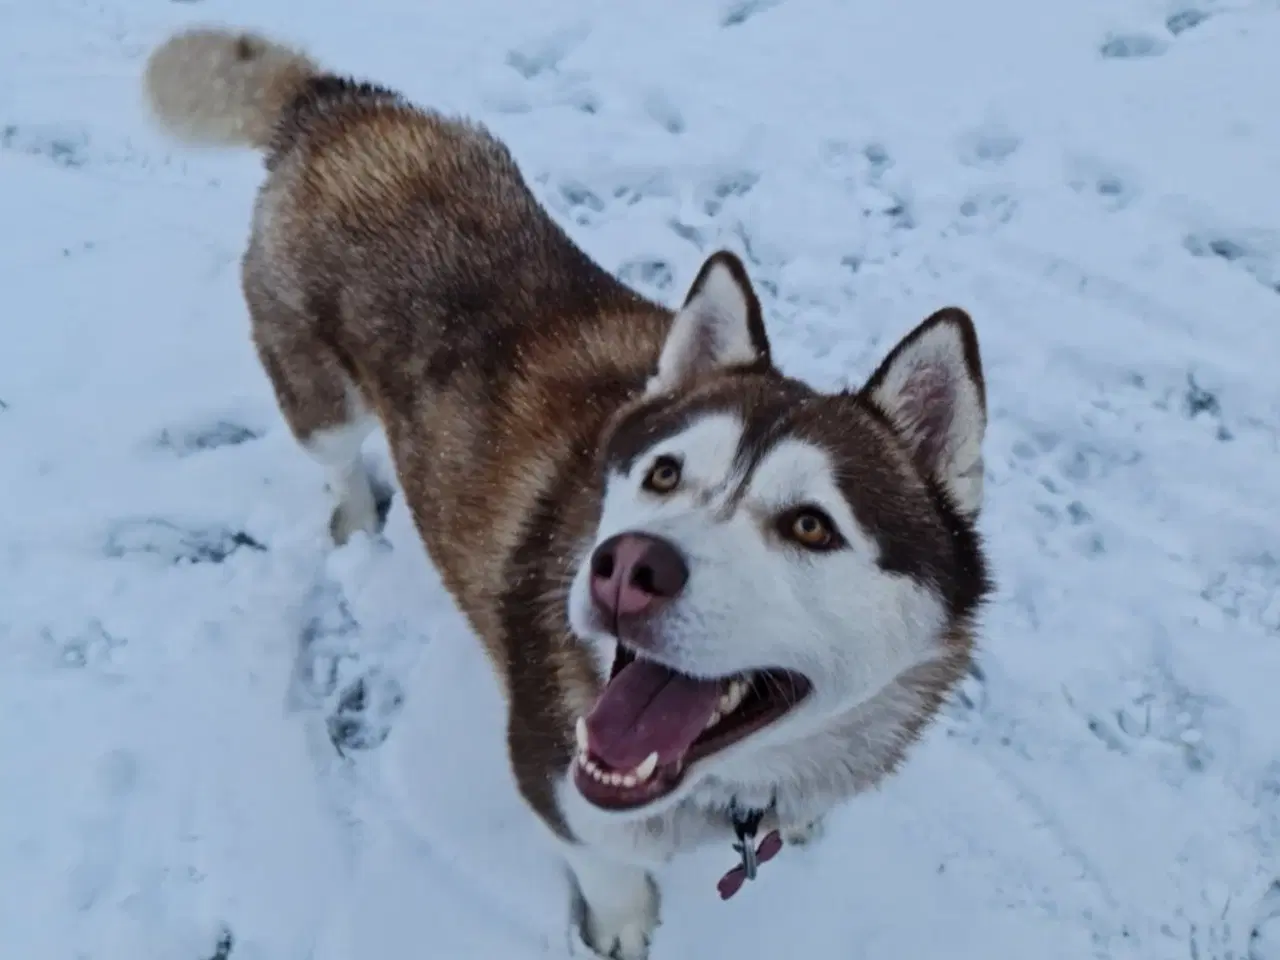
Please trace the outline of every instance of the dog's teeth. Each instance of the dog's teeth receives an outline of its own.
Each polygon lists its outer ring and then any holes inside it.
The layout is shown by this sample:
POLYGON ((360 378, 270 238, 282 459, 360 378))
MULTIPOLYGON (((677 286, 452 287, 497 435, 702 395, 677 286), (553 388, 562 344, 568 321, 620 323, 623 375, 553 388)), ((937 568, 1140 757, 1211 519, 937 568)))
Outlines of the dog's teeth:
POLYGON ((576 722, 575 729, 576 743, 579 753, 586 755, 588 749, 588 734, 586 721, 584 717, 579 717, 576 722))
POLYGON ((712 714, 705 725, 703 729, 709 729, 719 723, 722 718, 722 716, 718 707, 712 714))
POLYGON ((632 771, 623 773, 604 769, 592 759, 583 747, 575 757, 575 761, 580 768, 599 783, 615 787, 635 788, 650 779, 657 770, 659 759, 657 752, 653 752, 632 771))
POLYGON ((744 680, 736 679, 730 682, 725 692, 719 701, 718 710, 722 716, 730 714, 739 707, 748 692, 748 684, 744 680))

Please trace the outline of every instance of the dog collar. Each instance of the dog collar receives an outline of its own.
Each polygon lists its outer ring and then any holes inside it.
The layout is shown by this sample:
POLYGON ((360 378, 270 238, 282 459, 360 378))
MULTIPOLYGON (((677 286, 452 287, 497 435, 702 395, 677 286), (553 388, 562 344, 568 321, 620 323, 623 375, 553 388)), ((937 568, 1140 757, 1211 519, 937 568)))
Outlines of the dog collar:
POLYGON ((759 866, 776 856, 784 844, 778 830, 771 830, 757 845, 756 840, 760 825, 769 808, 744 808, 734 802, 730 804, 729 815, 736 838, 733 847, 741 859, 740 865, 730 870, 722 877, 717 886, 722 900, 727 900, 739 891, 745 882, 756 879, 759 866))

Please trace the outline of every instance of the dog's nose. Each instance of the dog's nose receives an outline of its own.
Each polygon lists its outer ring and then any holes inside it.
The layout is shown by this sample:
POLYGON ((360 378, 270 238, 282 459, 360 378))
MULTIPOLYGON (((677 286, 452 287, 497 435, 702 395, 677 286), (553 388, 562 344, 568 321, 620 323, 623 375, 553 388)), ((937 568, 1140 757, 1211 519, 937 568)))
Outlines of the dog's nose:
POLYGON ((622 533, 609 538, 597 547, 591 557, 591 596, 599 611, 612 623, 618 620, 648 614, 680 594, 688 580, 688 568, 678 549, 667 540, 640 533, 622 533))

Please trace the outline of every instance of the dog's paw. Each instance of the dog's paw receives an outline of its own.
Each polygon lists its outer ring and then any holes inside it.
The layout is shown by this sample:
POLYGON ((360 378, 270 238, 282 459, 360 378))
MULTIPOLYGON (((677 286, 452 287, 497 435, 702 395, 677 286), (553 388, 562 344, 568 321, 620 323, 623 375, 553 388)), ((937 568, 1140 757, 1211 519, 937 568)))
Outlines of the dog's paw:
POLYGON ((659 893, 653 880, 643 869, 598 863, 584 863, 580 860, 575 866, 577 889, 573 913, 578 937, 590 956, 607 960, 648 960, 650 943, 659 923, 659 893))
POLYGON ((590 912, 578 932, 587 956, 599 960, 648 960, 652 930, 642 922, 624 921, 620 924, 603 921, 590 912))
POLYGON ((339 483, 331 483, 330 487, 339 493, 338 501, 331 515, 329 529, 334 545, 342 547, 359 531, 376 538, 384 529, 394 494, 392 487, 366 469, 362 468, 339 483))
POLYGON ((329 526, 330 534, 335 545, 339 547, 346 545, 357 532, 363 532, 372 537, 377 535, 381 530, 381 524, 373 507, 347 501, 343 501, 336 506, 332 513, 329 526))
POLYGON ((781 831, 782 838, 785 844, 792 846, 802 847, 813 844, 821 840, 826 831, 825 822, 822 818, 818 818, 805 824, 784 827, 781 831))

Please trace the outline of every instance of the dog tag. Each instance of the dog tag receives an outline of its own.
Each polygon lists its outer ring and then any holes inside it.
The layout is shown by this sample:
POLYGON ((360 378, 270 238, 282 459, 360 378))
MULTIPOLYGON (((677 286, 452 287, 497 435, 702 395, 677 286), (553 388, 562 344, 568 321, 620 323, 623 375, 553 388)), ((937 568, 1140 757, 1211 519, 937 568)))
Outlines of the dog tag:
POLYGON ((726 873, 718 883, 717 888, 722 900, 727 900, 739 891, 746 881, 757 878, 758 866, 774 858, 784 845, 779 831, 770 831, 756 847, 753 837, 746 837, 738 844, 733 845, 742 858, 742 864, 726 873))

